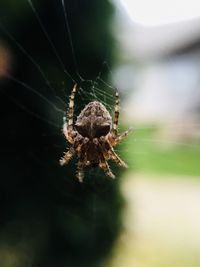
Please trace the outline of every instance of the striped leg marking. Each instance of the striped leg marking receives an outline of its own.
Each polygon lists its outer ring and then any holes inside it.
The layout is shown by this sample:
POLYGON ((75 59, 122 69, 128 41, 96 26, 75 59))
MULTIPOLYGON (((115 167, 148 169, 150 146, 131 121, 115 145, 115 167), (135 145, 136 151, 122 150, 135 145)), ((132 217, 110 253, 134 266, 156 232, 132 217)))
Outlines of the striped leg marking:
POLYGON ((115 176, 110 169, 109 165, 108 164, 105 160, 106 159, 102 159, 99 164, 99 166, 102 170, 103 169, 107 176, 111 177, 113 180, 115 177, 115 176))
POLYGON ((72 147, 67 151, 69 152, 66 152, 62 158, 59 160, 61 161, 59 161, 61 166, 65 165, 69 162, 73 155, 74 155, 75 151, 73 147, 72 147))
POLYGON ((116 96, 115 105, 114 120, 112 133, 113 133, 114 136, 116 136, 118 131, 118 124, 119 118, 120 102, 118 89, 117 91, 116 89, 115 98, 116 96))
POLYGON ((73 123, 74 107, 74 102, 75 96, 77 89, 77 84, 75 84, 71 93, 69 104, 68 113, 68 122, 67 129, 70 133, 73 129, 73 123))
POLYGON ((113 140, 112 145, 114 146, 118 144, 126 137, 132 132, 132 128, 131 128, 127 130, 115 139, 113 140))
POLYGON ((109 146, 109 153, 111 157, 113 160, 114 161, 120 166, 126 168, 128 167, 126 163, 122 160, 121 159, 115 152, 109 141, 107 139, 107 143, 109 146))
POLYGON ((78 179, 81 184, 83 182, 84 174, 84 170, 83 172, 84 168, 84 162, 79 159, 77 166, 77 171, 76 176, 78 179))

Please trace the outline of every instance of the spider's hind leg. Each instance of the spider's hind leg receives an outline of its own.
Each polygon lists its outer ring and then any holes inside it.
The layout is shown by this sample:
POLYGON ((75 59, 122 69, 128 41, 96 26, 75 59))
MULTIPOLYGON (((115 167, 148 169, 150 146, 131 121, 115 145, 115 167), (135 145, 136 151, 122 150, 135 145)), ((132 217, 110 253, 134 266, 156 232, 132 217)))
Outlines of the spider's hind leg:
POLYGON ((114 150, 112 146, 108 140, 106 140, 108 141, 104 144, 108 146, 108 148, 107 146, 108 152, 110 156, 113 160, 114 161, 120 166, 126 168, 128 168, 127 164, 120 158, 114 150))
POLYGON ((77 171, 76 176, 81 184, 83 181, 84 175, 84 171, 83 171, 85 164, 85 162, 80 160, 80 158, 77 165, 77 171))
POLYGON ((110 153, 111 157, 113 160, 114 161, 121 167, 128 168, 127 164, 116 154, 114 150, 111 150, 110 153))
POLYGON ((108 176, 114 179, 115 177, 115 176, 112 172, 106 160, 102 158, 99 164, 99 166, 106 174, 108 176))
POLYGON ((113 148, 108 139, 106 141, 105 137, 101 137, 100 140, 101 138, 101 149, 103 153, 105 159, 109 159, 111 157, 113 160, 114 161, 120 166, 126 168, 128 167, 126 163, 117 155, 113 148))

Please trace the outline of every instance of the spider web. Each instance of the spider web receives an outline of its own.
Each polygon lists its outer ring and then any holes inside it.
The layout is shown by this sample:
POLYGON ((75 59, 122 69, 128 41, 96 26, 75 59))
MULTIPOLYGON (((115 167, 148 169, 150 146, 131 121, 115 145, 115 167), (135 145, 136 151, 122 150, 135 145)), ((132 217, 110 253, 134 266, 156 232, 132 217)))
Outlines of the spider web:
MULTIPOLYGON (((29 84, 29 81, 20 80, 10 74, 6 75, 10 81, 20 85, 28 93, 32 96, 37 97, 39 101, 45 104, 48 112, 46 114, 40 113, 36 108, 27 106, 25 102, 22 102, 18 99, 9 95, 9 98, 23 110, 33 116, 44 122, 53 126, 54 130, 50 134, 54 135, 56 134, 60 135, 60 129, 62 128, 63 120, 63 116, 66 116, 69 100, 69 93, 64 92, 66 87, 75 83, 79 83, 79 89, 76 96, 77 99, 81 99, 81 105, 77 106, 75 101, 75 105, 74 120, 86 104, 93 100, 97 100, 103 103, 111 114, 113 115, 115 100, 115 86, 105 81, 102 77, 105 72, 110 72, 110 80, 114 81, 113 75, 106 58, 102 59, 102 64, 99 68, 99 71, 94 79, 90 80, 82 76, 82 75, 79 71, 78 61, 74 47, 69 21, 68 15, 70 11, 63 0, 61 0, 58 4, 61 8, 62 25, 63 35, 63 40, 70 45, 73 63, 76 75, 73 77, 65 66, 56 44, 49 35, 43 22, 40 17, 39 11, 32 0, 27 0, 27 6, 34 22, 38 24, 38 31, 41 31, 43 36, 47 40, 47 44, 51 52, 57 67, 65 75, 65 79, 60 81, 59 87, 61 88, 58 95, 58 90, 54 90, 59 84, 53 84, 49 77, 47 77, 41 63, 40 64, 41 59, 36 58, 30 53, 32 52, 26 50, 26 46, 18 41, 15 37, 14 33, 7 28, 6 23, 0 22, 0 28, 8 40, 16 45, 16 49, 24 56, 25 56, 34 69, 41 75, 41 81, 48 87, 42 92, 37 89, 38 85, 29 84), (49 95, 47 97, 46 90, 48 90, 49 95)), ((125 154, 128 149, 130 144, 139 142, 146 144, 155 144, 159 143, 164 145, 173 144, 198 149, 199 145, 185 142, 169 141, 163 139, 139 137, 135 138, 133 134, 133 137, 123 141, 126 147, 122 147, 122 152, 125 154)), ((98 169, 87 169, 86 172, 90 177, 94 171, 96 176, 100 176, 103 172, 98 169)), ((175 129, 173 130, 175 131, 183 126, 171 122, 166 127, 175 129)), ((135 151, 135 158, 139 152, 145 157, 151 156, 145 151, 135 151)), ((142 130, 142 127, 134 125, 135 132, 142 130)), ((148 127, 145 126, 144 129, 155 129, 158 127, 153 125, 148 127)), ((123 102, 121 104, 121 113, 125 112, 123 102)), ((66 148, 64 147, 60 147, 61 154, 66 148)), ((134 162, 128 163, 134 166, 134 162)), ((124 91, 122 95, 126 95, 124 91)))
POLYGON ((38 24, 38 27, 42 32, 52 53, 52 57, 57 61, 57 65, 65 75, 65 80, 61 80, 62 86, 59 93, 63 96, 58 96, 58 91, 56 91, 54 86, 52 86, 52 80, 49 79, 45 73, 38 59, 35 59, 30 52, 26 50, 26 47, 17 40, 12 32, 8 30, 4 23, 0 22, 0 28, 7 39, 15 44, 16 48, 32 65, 33 68, 40 74, 42 82, 46 85, 49 92, 49 98, 44 94, 43 94, 35 87, 25 81, 18 79, 8 72, 6 76, 9 80, 19 85, 45 103, 54 113, 55 117, 50 119, 45 117, 44 114, 41 115, 27 107, 25 103, 21 103, 16 99, 11 97, 11 100, 20 107, 27 112, 41 120, 56 127, 61 128, 62 126, 62 119, 57 120, 57 115, 62 117, 66 115, 68 107, 70 93, 65 93, 65 85, 66 81, 71 83, 73 86, 76 82, 79 88, 77 93, 76 98, 81 98, 81 106, 77 107, 75 102, 74 113, 74 120, 85 105, 91 101, 96 100, 101 102, 105 105, 109 112, 113 115, 113 109, 115 102, 115 88, 110 84, 103 80, 102 75, 103 74, 108 71, 112 74, 107 62, 103 59, 98 73, 93 81, 82 77, 79 71, 72 39, 65 2, 61 0, 59 4, 62 6, 63 12, 63 21, 62 23, 66 25, 66 32, 63 33, 64 40, 67 33, 69 40, 72 57, 76 75, 74 78, 68 71, 64 64, 56 46, 48 33, 32 0, 27 0, 27 4, 28 4, 33 16, 33 20, 35 19, 38 24))
MULTIPOLYGON (((39 84, 28 77, 26 79, 20 79, 10 72, 6 74, 7 80, 3 83, 13 83, 24 93, 25 97, 21 99, 15 91, 11 94, 1 89, 1 93, 9 98, 10 102, 18 107, 24 112, 35 118, 41 123, 49 126, 49 131, 45 133, 48 136, 62 136, 63 119, 67 114, 70 93, 74 84, 77 83, 79 88, 75 98, 74 113, 74 121, 85 105, 92 101, 97 100, 104 104, 112 116, 113 115, 115 102, 115 88, 103 78, 104 74, 108 71, 112 77, 111 68, 104 57, 95 78, 91 79, 87 79, 79 72, 79 68, 70 28, 68 14, 70 11, 63 0, 60 1, 56 4, 60 7, 61 27, 63 34, 63 42, 70 46, 75 73, 72 75, 68 70, 63 61, 59 51, 57 40, 53 39, 48 32, 45 24, 40 15, 40 11, 32 0, 26 0, 28 13, 32 18, 32 23, 36 23, 43 39, 46 39, 46 45, 45 49, 49 50, 51 55, 50 59, 43 58, 48 61, 55 67, 56 71, 62 73, 60 80, 53 80, 54 77, 47 77, 48 70, 47 63, 43 64, 40 51, 38 56, 29 51, 26 44, 19 42, 13 30, 10 30, 4 18, 0 18, 0 29, 4 36, 5 44, 9 46, 9 43, 14 44, 17 52, 23 57, 35 73, 40 76, 41 83, 39 84), (34 99, 33 103, 38 103, 38 106, 31 105, 31 99, 34 99), (43 109, 38 108, 42 105, 43 109)), ((61 189, 60 182, 57 186, 61 197, 67 198, 69 202, 75 203, 79 206, 86 201, 88 216, 88 224, 93 225, 90 230, 93 234, 95 240, 98 230, 99 220, 98 216, 102 209, 106 211, 106 207, 100 207, 102 195, 106 198, 111 193, 112 198, 113 189, 118 183, 117 178, 115 181, 106 177, 103 171, 98 168, 94 169, 88 168, 85 169, 85 178, 86 182, 77 186, 80 188, 81 195, 83 193, 86 197, 84 201, 78 193, 74 195, 74 183, 76 183, 75 172, 77 159, 74 157, 67 167, 61 167, 64 177, 66 172, 66 180, 67 178, 67 168, 74 169, 74 181, 70 182, 63 182, 64 185, 61 189), (72 189, 71 193, 68 187, 66 191, 66 185, 72 189), (87 201, 87 193, 91 197, 87 201), (101 188, 101 192, 99 194, 99 188, 101 188)), ((68 150, 69 146, 63 135, 63 145, 57 144, 51 144, 60 150, 60 155, 53 160, 54 165, 59 165, 59 160, 64 151, 68 150)), ((47 162, 36 155, 32 154, 32 159, 42 165, 46 165, 46 171, 48 172, 49 167, 47 162)), ((70 212, 71 207, 69 207, 69 211, 65 210, 64 212, 70 212)), ((72 207, 72 217, 74 211, 72 207)))
MULTIPOLYGON (((69 73, 68 68, 64 64, 57 47, 57 42, 53 41, 46 29, 44 22, 41 20, 39 11, 35 6, 34 1, 27 0, 27 6, 34 22, 38 24, 38 29, 47 41, 48 48, 51 52, 51 60, 63 75, 60 81, 51 82, 53 78, 47 77, 40 58, 35 57, 31 52, 26 50, 25 44, 19 43, 13 32, 7 29, 6 23, 0 22, 0 28, 8 40, 15 44, 16 48, 27 60, 32 66, 33 69, 40 74, 41 80, 41 84, 32 84, 28 79, 26 81, 17 79, 13 74, 7 75, 8 80, 19 85, 30 98, 35 98, 46 107, 46 113, 42 112, 35 107, 28 105, 20 99, 14 94, 8 96, 14 104, 18 105, 23 111, 38 119, 41 122, 50 126, 49 131, 46 135, 62 135, 61 130, 63 122, 63 118, 66 114, 68 107, 70 90, 66 91, 66 87, 71 89, 74 83, 78 83, 79 89, 76 96, 74 110, 74 120, 87 103, 94 100, 98 100, 106 106, 111 115, 113 115, 115 100, 115 87, 119 87, 114 82, 114 78, 110 67, 105 58, 102 58, 102 63, 95 78, 90 80, 82 76, 79 70, 78 58, 74 46, 69 21, 68 14, 71 12, 62 0, 57 4, 61 6, 61 23, 63 34, 63 41, 68 42, 66 35, 68 37, 70 44, 75 72, 73 76, 69 73), (105 81, 103 77, 105 72, 109 72, 111 82, 105 81), (41 89, 42 83, 46 87, 41 89), (76 101, 81 104, 77 107, 76 101), (57 91, 55 88, 61 88, 57 91)), ((99 196, 97 192, 99 186, 101 186, 102 196, 107 194, 110 190, 114 183, 118 183, 118 180, 113 181, 105 177, 106 181, 102 186, 101 180, 103 175, 103 171, 99 169, 86 168, 84 176, 88 179, 95 177, 97 178, 92 181, 93 185, 92 189, 93 193, 87 205, 90 211, 90 219, 92 222, 92 227, 91 231, 96 232, 96 228, 98 224, 98 209, 106 207, 99 207, 99 196)), ((199 149, 199 145, 184 142, 168 141, 163 139, 144 137, 140 137, 140 131, 147 130, 156 130, 157 126, 152 125, 143 127, 134 125, 134 133, 130 138, 123 140, 123 147, 117 147, 116 150, 119 154, 121 153, 125 156, 129 151, 133 144, 141 143, 143 148, 156 144, 167 145, 173 144, 191 148, 199 149)), ((144 159, 152 155, 145 149, 140 151, 136 150, 131 153, 135 156, 126 159, 130 167, 133 169, 135 168, 135 158, 141 154, 144 159)), ((68 190, 68 198, 81 205, 83 200, 76 194, 70 194, 68 190)), ((60 156, 67 150, 69 145, 66 143, 63 136, 63 145, 59 146, 60 156)), ((173 122, 166 126, 171 128, 175 131, 182 126, 173 122)), ((75 176, 76 158, 69 163, 70 167, 74 168, 74 180, 75 176)), ((128 98, 129 94, 118 89, 123 97, 128 98)), ((121 100, 121 114, 125 114, 124 104, 121 100)), ((82 185, 82 190, 87 192, 88 183, 82 185)), ((61 188, 61 194, 65 195, 66 188, 61 188)), ((55 164, 58 164, 59 158, 55 157, 55 164)), ((174 160, 169 158, 165 160, 170 163, 174 160)), ((63 166, 63 173, 67 170, 63 166)), ((180 163, 174 162, 177 167, 180 163)), ((120 117, 119 124, 123 122, 120 117)), ((7 93, 3 91, 2 93, 6 95, 7 93)), ((36 160, 42 161, 37 158, 36 160)))
MULTIPOLYGON (((62 58, 59 53, 55 39, 54 42, 47 31, 44 23, 40 17, 39 11, 32 0, 27 0, 27 7, 32 15, 32 19, 38 24, 38 31, 41 31, 44 38, 46 38, 48 47, 51 51, 52 57, 60 71, 64 73, 65 78, 60 81, 59 87, 61 88, 58 95, 58 90, 54 89, 59 85, 57 84, 52 85, 52 81, 46 75, 40 62, 41 60, 34 57, 26 48, 23 44, 19 43, 12 32, 8 30, 5 23, 0 22, 0 27, 6 38, 13 42, 20 53, 25 56, 34 69, 40 74, 41 80, 46 86, 49 93, 48 96, 37 89, 37 84, 34 86, 27 81, 20 80, 10 74, 6 77, 13 82, 18 84, 28 92, 36 97, 47 106, 48 113, 44 114, 39 113, 34 107, 31 108, 14 97, 9 96, 13 102, 26 112, 30 113, 30 115, 38 118, 38 119, 55 127, 55 131, 50 134, 60 134, 60 129, 62 128, 63 118, 66 114, 68 106, 70 93, 66 93, 65 88, 70 86, 72 87, 74 83, 79 83, 79 89, 76 96, 77 99, 81 99, 81 105, 77 106, 75 102, 74 120, 87 103, 94 100, 98 100, 106 106, 111 115, 113 115, 115 100, 115 87, 119 87, 114 84, 114 76, 110 67, 105 58, 102 59, 102 63, 95 78, 91 80, 83 77, 79 70, 78 60, 74 46, 69 21, 70 9, 63 0, 61 0, 58 4, 61 8, 60 10, 62 19, 61 23, 63 34, 63 41, 70 46, 75 75, 72 76, 63 62, 62 58), (106 82, 102 77, 105 72, 109 72, 112 83, 106 82)), ((196 148, 200 147, 198 145, 185 142, 180 142, 154 138, 133 137, 123 141, 128 146, 133 143, 140 142, 148 145, 149 144, 159 143, 167 146, 169 144, 181 145, 187 147, 196 148)), ((152 130, 158 127, 153 125, 147 126, 134 125, 134 131, 138 131, 146 129, 152 130)), ((172 121, 169 125, 165 125, 166 128, 173 128, 174 132, 184 126, 172 121)), ((145 151, 135 151, 137 158, 137 153, 141 153, 145 157, 149 157, 149 154, 145 151)), ((123 102, 121 104, 121 114, 125 113, 123 102)), ((129 97, 128 93, 123 91, 122 94, 125 98, 129 97)), ((122 147, 123 153, 125 154, 128 148, 122 147)), ((130 163, 134 166, 134 161, 130 163)), ((96 172, 97 176, 99 171, 96 172)), ((65 148, 61 148, 62 151, 65 148)))
MULTIPOLYGON (((71 53, 75 71, 74 77, 70 74, 64 63, 57 47, 57 42, 53 41, 47 30, 45 25, 40 16, 39 11, 32 0, 27 0, 27 7, 34 23, 38 24, 38 30, 46 41, 47 46, 52 56, 51 58, 53 62, 56 62, 56 66, 64 75, 64 80, 55 83, 47 76, 44 68, 41 62, 42 60, 28 51, 25 45, 19 42, 14 33, 7 28, 6 23, 3 23, 0 19, 0 28, 4 35, 11 43, 15 45, 16 49, 27 61, 40 76, 42 82, 46 87, 41 89, 41 85, 33 84, 27 79, 26 81, 18 79, 10 73, 7 74, 7 79, 20 87, 28 97, 36 99, 38 103, 42 103, 42 105, 46 107, 46 113, 42 112, 33 106, 27 105, 26 101, 23 102, 20 98, 14 96, 16 94, 9 95, 4 91, 0 92, 7 95, 12 102, 25 112, 36 118, 43 123, 50 125, 49 132, 45 135, 52 136, 62 136, 61 130, 63 123, 63 118, 67 116, 69 97, 74 84, 78 83, 78 90, 75 98, 74 113, 74 122, 82 109, 90 102, 96 100, 101 102, 107 109, 112 117, 114 114, 115 96, 116 88, 102 78, 107 71, 112 81, 113 75, 106 58, 103 59, 95 78, 93 79, 86 79, 80 74, 73 43, 68 16, 69 11, 65 5, 65 1, 61 0, 59 4, 61 8, 60 12, 63 17, 61 22, 63 27, 63 39, 65 42, 70 44, 71 53), (70 90, 65 90, 66 86, 69 86, 70 83, 70 90), (60 87, 60 90, 56 90, 55 87, 60 87), (76 104, 78 101, 79 105, 76 104)), ((102 192, 109 192, 111 189, 113 181, 107 177, 101 169, 97 168, 92 168, 89 166, 84 169, 85 179, 90 180, 93 185, 94 193, 91 202, 91 211, 94 222, 94 229, 96 222, 96 200, 97 196, 95 192, 100 184, 98 181, 104 177, 107 182, 102 189, 102 192), (92 182, 93 177, 97 178, 92 182)), ((60 155, 53 160, 57 166, 62 153, 68 150, 70 145, 68 144, 63 135, 63 147, 57 144, 53 144, 60 149, 60 155)), ((76 181, 75 172, 77 160, 75 156, 69 163, 67 167, 74 169, 74 178, 76 181)), ((118 177, 114 164, 110 163, 114 173, 118 177)), ((80 201, 79 197, 71 195, 72 198, 75 198, 80 201)), ((121 153, 119 146, 116 150, 117 153, 121 153)), ((32 155, 37 161, 41 160, 32 155)), ((66 171, 64 166, 63 167, 63 172, 66 171)), ((123 104, 121 104, 121 109, 122 111, 123 104)))

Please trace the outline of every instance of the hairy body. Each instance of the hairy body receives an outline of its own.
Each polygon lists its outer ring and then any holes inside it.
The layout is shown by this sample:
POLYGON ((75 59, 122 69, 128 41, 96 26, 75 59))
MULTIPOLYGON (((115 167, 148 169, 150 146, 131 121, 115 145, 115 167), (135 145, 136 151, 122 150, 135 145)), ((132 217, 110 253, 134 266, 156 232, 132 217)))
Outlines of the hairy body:
POLYGON ((63 127, 63 132, 66 138, 72 145, 69 150, 65 153, 63 157, 60 161, 60 165, 62 166, 68 163, 72 156, 76 153, 78 157, 77 170, 77 177, 80 182, 82 182, 84 177, 84 167, 89 165, 93 166, 97 166, 103 169, 106 174, 112 178, 115 178, 107 162, 110 158, 116 162, 119 166, 123 167, 127 167, 127 166, 116 153, 113 148, 115 146, 123 140, 128 134, 130 130, 126 131, 119 136, 117 136, 118 129, 119 107, 119 94, 116 90, 116 96, 114 117, 114 121, 112 124, 112 118, 106 108, 102 103, 95 101, 88 103, 77 118, 75 125, 75 130, 73 127, 73 122, 74 100, 77 88, 76 84, 72 91, 69 104, 68 115, 68 124, 65 120, 63 127))

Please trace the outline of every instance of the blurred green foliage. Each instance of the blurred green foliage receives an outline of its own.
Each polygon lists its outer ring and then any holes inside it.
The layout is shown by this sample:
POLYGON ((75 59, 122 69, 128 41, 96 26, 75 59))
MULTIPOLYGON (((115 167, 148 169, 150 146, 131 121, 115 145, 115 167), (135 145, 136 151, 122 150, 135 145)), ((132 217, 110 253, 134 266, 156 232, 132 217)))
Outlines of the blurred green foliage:
POLYGON ((159 126, 153 127, 144 126, 140 129, 136 129, 132 135, 128 138, 126 145, 124 145, 128 148, 123 147, 122 151, 124 151, 123 155, 128 161, 130 170, 138 171, 142 171, 150 173, 165 174, 172 174, 192 176, 200 176, 200 167, 199 163, 200 153, 200 149, 199 144, 192 143, 191 140, 179 141, 178 142, 171 140, 166 140, 163 138, 159 137, 159 126))

